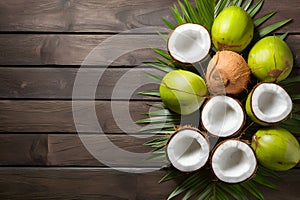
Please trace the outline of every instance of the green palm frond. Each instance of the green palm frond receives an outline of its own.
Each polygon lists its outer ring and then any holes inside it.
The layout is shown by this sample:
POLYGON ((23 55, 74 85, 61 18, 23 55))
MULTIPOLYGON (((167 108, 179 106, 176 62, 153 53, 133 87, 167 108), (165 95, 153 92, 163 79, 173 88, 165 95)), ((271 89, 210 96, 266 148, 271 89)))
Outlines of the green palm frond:
POLYGON ((263 28, 258 30, 259 36, 261 38, 269 34, 283 26, 290 22, 293 19, 288 19, 278 22, 275 23, 263 28))

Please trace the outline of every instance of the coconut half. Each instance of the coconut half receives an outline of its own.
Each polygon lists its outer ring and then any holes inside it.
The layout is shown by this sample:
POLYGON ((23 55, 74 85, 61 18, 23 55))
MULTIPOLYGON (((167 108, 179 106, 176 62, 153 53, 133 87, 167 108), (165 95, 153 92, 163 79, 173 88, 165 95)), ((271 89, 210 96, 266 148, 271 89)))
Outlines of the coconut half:
POLYGON ((189 64, 198 62, 205 58, 208 54, 210 50, 211 46, 211 39, 208 30, 204 27, 198 24, 187 23, 179 26, 173 30, 169 37, 168 42, 168 50, 170 55, 176 60, 182 63, 187 63, 189 64))
POLYGON ((238 140, 233 139, 227 140, 219 144, 215 149, 212 155, 211 163, 212 165, 212 169, 216 177, 220 180, 224 182, 231 183, 237 183, 242 182, 250 178, 254 175, 257 168, 257 160, 254 152, 251 147, 247 144, 238 140))
POLYGON ((171 137, 168 142, 166 149, 166 153, 169 160, 174 167, 183 172, 190 172, 195 171, 201 168, 206 164, 209 157, 209 153, 210 149, 208 140, 203 133, 202 133, 197 129, 189 127, 190 128, 181 128, 176 131, 171 137))
POLYGON ((262 125, 269 125, 278 123, 288 118, 288 117, 292 111, 293 104, 291 98, 287 92, 280 86, 274 83, 261 83, 256 85, 248 96, 246 103, 246 111, 250 118, 254 121, 262 125))
POLYGON ((230 97, 226 96, 214 96, 204 105, 202 110, 201 117, 203 128, 209 133, 215 136, 222 137, 227 137, 232 136, 239 132, 243 126, 245 122, 245 113, 240 103, 236 100, 230 97))

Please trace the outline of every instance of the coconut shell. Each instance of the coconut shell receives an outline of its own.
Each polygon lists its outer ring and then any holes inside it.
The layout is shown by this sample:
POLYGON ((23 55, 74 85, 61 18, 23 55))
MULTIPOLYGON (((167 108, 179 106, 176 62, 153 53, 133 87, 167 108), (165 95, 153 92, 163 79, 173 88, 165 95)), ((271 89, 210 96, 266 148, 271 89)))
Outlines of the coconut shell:
POLYGON ((246 89, 250 79, 250 70, 246 62, 242 56, 232 51, 218 51, 209 62, 206 74, 206 79, 207 83, 210 93, 215 95, 226 94, 236 95, 241 93, 245 89, 246 89))

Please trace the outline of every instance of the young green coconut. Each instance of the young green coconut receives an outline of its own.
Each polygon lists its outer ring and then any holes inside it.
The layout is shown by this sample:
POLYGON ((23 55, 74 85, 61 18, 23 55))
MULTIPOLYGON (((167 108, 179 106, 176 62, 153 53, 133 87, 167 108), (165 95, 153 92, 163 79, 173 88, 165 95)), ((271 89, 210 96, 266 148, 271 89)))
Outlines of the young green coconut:
POLYGON ((255 173, 257 168, 257 160, 254 152, 250 146, 244 142, 234 139, 230 139, 222 142, 217 145, 212 153, 211 164, 212 169, 216 177, 220 180, 227 183, 239 183, 247 180, 252 177, 255 173))
POLYGON ((181 63, 190 64, 198 62, 204 59, 208 54, 210 50, 211 46, 211 40, 210 35, 206 28, 198 24, 187 23, 177 26, 171 33, 169 37, 167 46, 169 53, 173 59, 181 63))
POLYGON ((212 26, 211 34, 212 36, 212 40, 214 45, 217 50, 229 50, 239 52, 243 51, 248 45, 252 41, 254 31, 254 27, 252 19, 248 13, 242 8, 237 6, 230 6, 230 7, 223 9, 220 14, 216 17, 212 26))
POLYGON ((250 51, 248 57, 248 64, 253 74, 260 80, 266 82, 272 82, 276 81, 277 82, 281 81, 288 77, 292 70, 293 64, 293 56, 291 51, 287 44, 283 40, 276 36, 269 36, 262 39, 255 44, 250 51))
POLYGON ((245 113, 241 104, 236 100, 230 97, 226 96, 214 96, 204 104, 201 114, 201 120, 203 127, 208 133, 218 137, 227 137, 232 136, 239 132, 242 128, 245 122, 246 118, 245 113))
POLYGON ((160 96, 164 104, 171 110, 179 114, 187 115, 192 113, 199 109, 208 94, 208 90, 204 80, 198 75, 189 71, 183 70, 173 70, 165 75, 160 85, 160 96))
POLYGON ((251 145, 255 152, 259 162, 264 166, 270 169, 279 171, 283 171, 288 170, 294 167, 299 163, 300 159, 300 147, 298 141, 290 132, 285 129, 278 127, 271 127, 269 128, 265 128, 258 130, 254 136, 253 136, 251 145))
POLYGON ((169 160, 174 167, 179 170, 183 172, 192 172, 197 170, 203 167, 207 162, 209 157, 210 147, 208 139, 204 133, 197 129, 189 126, 179 127, 175 132, 170 138, 167 144, 166 149, 166 153, 169 160))
POLYGON ((206 74, 206 79, 207 83, 210 93, 217 95, 222 94, 229 94, 236 95, 240 93, 247 88, 250 78, 250 71, 248 66, 246 62, 242 56, 235 52, 231 51, 218 51, 209 62, 206 74))
POLYGON ((248 115, 251 119, 257 123, 265 126, 270 125, 276 124, 283 121, 288 118, 288 117, 292 111, 293 104, 291 99, 288 93, 280 86, 274 83, 258 83, 252 90, 248 96, 246 102, 246 111, 248 115))

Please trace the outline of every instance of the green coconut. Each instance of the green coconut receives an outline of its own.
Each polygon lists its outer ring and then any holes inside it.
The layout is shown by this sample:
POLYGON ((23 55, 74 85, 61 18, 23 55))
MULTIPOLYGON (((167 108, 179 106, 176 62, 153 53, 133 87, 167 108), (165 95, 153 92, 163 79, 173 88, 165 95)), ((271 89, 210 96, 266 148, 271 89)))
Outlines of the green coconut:
POLYGON ((278 82, 283 80, 288 77, 292 70, 293 64, 293 56, 291 51, 287 44, 280 38, 276 36, 268 36, 258 41, 252 48, 249 53, 248 58, 248 65, 252 72, 259 80, 267 82, 274 82, 274 81, 278 82))
POLYGON ((269 128, 265 128, 258 130, 254 136, 253 135, 251 146, 255 152, 258 160, 262 165, 272 170, 281 171, 289 170, 294 167, 299 163, 300 157, 300 148, 299 144, 297 140, 290 132, 285 129, 278 127, 271 127, 269 128))
POLYGON ((208 90, 204 80, 198 75, 189 71, 183 70, 173 70, 165 75, 160 85, 160 96, 164 104, 171 110, 179 114, 184 114, 182 115, 190 114, 198 110, 204 101, 208 93, 208 90))
POLYGON ((211 32, 213 44, 217 50, 229 50, 239 52, 243 51, 247 47, 251 41, 253 37, 254 31, 254 25, 252 19, 248 13, 242 8, 237 6, 231 6, 224 9, 216 18, 213 23, 211 32))

